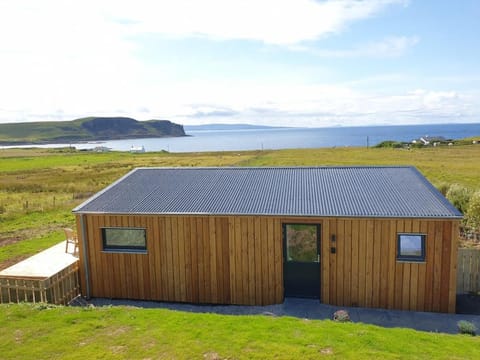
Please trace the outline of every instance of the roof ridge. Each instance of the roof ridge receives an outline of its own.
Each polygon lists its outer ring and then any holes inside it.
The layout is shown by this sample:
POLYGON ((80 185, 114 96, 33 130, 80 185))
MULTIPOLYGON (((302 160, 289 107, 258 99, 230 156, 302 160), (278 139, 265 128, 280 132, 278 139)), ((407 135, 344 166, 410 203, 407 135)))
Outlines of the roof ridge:
POLYGON ((346 169, 373 168, 377 169, 388 168, 411 168, 415 169, 415 167, 411 165, 320 165, 316 166, 210 166, 212 167, 204 166, 199 167, 189 166, 181 166, 177 167, 173 166, 161 167, 138 167, 133 170, 159 170, 157 169, 166 170, 170 169, 177 170, 213 170, 217 169, 240 170, 244 170, 248 169, 252 170, 259 169, 346 169))

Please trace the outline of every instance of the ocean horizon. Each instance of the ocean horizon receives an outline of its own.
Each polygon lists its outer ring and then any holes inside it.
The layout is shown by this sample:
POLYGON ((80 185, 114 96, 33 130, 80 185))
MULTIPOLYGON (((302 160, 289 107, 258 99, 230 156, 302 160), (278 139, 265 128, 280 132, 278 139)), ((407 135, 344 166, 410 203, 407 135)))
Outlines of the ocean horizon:
POLYGON ((159 151, 178 152, 242 151, 247 150, 273 150, 284 149, 373 146, 388 140, 406 142, 425 136, 441 136, 447 139, 461 139, 480 135, 480 123, 470 123, 466 124, 440 124, 344 127, 316 128, 287 128, 283 127, 234 129, 196 130, 186 131, 187 136, 183 137, 155 138, 143 138, 74 143, 10 146, 4 146, 0 148, 26 148, 31 147, 48 148, 72 146, 80 150, 86 150, 93 149, 98 146, 103 146, 115 151, 128 151, 133 147, 144 147, 147 152, 159 151))

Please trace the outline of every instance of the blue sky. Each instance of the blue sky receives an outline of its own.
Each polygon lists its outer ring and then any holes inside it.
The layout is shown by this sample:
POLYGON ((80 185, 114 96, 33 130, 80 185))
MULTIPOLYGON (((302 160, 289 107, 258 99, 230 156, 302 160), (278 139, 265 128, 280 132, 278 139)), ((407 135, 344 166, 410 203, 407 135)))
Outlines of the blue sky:
POLYGON ((0 0, 0 122, 69 120, 86 116, 130 116, 141 120, 168 119, 182 124, 231 123, 301 126, 348 126, 384 124, 463 123, 480 122, 480 40, 480 2, 476 0, 336 0, 327 1, 291 0, 114 1, 0 0))

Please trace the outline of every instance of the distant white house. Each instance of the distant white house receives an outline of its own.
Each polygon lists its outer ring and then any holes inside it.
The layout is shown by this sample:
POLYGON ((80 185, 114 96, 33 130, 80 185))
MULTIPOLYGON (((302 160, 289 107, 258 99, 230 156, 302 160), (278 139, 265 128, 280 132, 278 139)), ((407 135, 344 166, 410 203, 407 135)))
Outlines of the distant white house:
POLYGON ((447 139, 442 136, 430 136, 426 135, 426 136, 421 137, 418 139, 412 141, 413 145, 414 144, 420 143, 424 145, 428 145, 432 144, 435 146, 439 145, 441 143, 448 141, 447 139))
POLYGON ((442 136, 436 136, 432 137, 427 135, 428 136, 421 137, 420 140, 424 145, 427 145, 431 143, 439 142, 443 142, 448 141, 442 136))
POLYGON ((142 144, 142 146, 136 146, 132 145, 130 149, 130 152, 133 153, 143 153, 145 152, 145 148, 142 144))

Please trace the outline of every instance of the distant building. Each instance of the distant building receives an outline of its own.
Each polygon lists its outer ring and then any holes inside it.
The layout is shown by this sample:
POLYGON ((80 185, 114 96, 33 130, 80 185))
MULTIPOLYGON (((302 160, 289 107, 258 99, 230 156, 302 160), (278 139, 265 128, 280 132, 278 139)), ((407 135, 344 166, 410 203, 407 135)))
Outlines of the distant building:
POLYGON ((133 153, 143 153, 145 152, 145 148, 142 144, 142 146, 134 146, 132 145, 130 149, 130 152, 133 153))
POLYGON ((447 140, 445 137, 441 136, 430 136, 426 135, 426 136, 421 137, 418 139, 413 140, 412 143, 415 144, 419 143, 424 145, 428 145, 432 144, 435 146, 437 146, 441 144, 451 140, 447 140))

